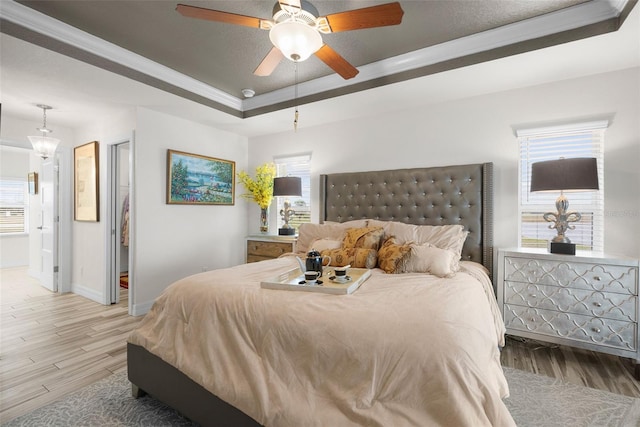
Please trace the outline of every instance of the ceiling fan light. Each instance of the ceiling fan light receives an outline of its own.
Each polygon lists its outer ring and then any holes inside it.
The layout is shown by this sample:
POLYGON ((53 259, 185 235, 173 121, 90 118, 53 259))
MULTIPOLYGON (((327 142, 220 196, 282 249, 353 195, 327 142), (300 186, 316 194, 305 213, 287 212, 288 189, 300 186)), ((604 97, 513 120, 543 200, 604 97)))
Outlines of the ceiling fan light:
POLYGON ((44 159, 46 159, 53 156, 60 141, 60 140, 55 138, 43 136, 28 136, 33 148, 37 155, 44 159))
POLYGON ((293 21, 285 21, 277 24, 270 30, 269 36, 271 41, 283 54, 287 58, 293 61, 304 61, 323 46, 322 38, 318 31, 305 23, 293 21))

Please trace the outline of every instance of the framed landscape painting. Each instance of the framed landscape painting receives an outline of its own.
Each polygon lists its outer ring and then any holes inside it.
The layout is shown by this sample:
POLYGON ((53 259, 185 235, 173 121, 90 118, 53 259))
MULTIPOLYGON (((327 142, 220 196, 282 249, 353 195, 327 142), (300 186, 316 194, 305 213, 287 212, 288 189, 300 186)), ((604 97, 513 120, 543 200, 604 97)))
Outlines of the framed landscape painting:
POLYGON ((235 199, 234 195, 235 189, 235 162, 211 157, 172 150, 168 150, 167 159, 167 204, 218 205, 233 205, 235 199))

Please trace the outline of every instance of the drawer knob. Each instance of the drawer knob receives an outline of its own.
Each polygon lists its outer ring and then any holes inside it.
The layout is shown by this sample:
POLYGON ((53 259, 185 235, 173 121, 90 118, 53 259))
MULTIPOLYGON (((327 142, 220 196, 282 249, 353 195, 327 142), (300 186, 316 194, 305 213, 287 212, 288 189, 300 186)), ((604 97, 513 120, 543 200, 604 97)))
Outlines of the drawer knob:
POLYGON ((593 326, 592 331, 596 333, 600 333, 601 329, 600 331, 600 328, 594 327, 593 326))
POLYGON ((602 307, 602 304, 599 302, 594 302, 593 305, 597 307, 602 307))
POLYGON ((599 276, 595 276, 592 278, 596 281, 601 281, 601 277, 599 276))
POLYGON ((537 295, 535 294, 530 294, 530 297, 533 298, 537 298, 537 295))

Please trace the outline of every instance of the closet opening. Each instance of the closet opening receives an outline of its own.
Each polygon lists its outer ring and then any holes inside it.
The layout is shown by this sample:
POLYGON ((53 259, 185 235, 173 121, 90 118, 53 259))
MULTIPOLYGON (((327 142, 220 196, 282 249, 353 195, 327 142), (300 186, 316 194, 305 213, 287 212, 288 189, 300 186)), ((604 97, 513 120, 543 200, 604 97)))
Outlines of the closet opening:
POLYGON ((129 301, 129 311, 131 315, 131 298, 129 298, 133 283, 133 275, 130 261, 131 233, 131 158, 130 141, 123 141, 109 146, 108 157, 108 181, 109 239, 109 264, 107 277, 108 289, 107 293, 108 297, 107 304, 118 304, 125 296, 129 301))

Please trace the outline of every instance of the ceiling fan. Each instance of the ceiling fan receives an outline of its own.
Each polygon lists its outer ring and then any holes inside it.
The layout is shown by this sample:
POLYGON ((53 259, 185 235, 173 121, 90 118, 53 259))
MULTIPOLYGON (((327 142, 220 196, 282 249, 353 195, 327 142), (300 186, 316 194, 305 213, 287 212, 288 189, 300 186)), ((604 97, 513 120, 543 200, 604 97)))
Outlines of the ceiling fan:
POLYGON ((254 71, 254 75, 267 76, 271 74, 284 57, 297 63, 306 60, 310 55, 314 54, 343 78, 348 79, 355 77, 359 71, 334 50, 323 42, 321 34, 394 25, 400 24, 404 13, 398 2, 390 3, 332 14, 320 17, 316 8, 306 0, 280 0, 273 6, 273 19, 265 19, 231 13, 181 4, 177 5, 176 9, 182 16, 257 28, 270 31, 269 36, 274 46, 254 71))

